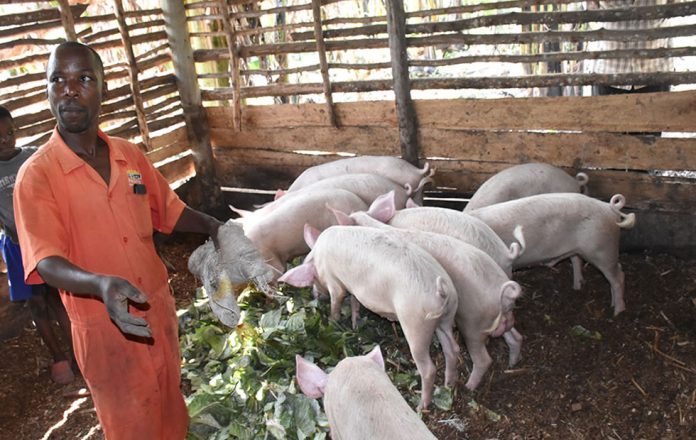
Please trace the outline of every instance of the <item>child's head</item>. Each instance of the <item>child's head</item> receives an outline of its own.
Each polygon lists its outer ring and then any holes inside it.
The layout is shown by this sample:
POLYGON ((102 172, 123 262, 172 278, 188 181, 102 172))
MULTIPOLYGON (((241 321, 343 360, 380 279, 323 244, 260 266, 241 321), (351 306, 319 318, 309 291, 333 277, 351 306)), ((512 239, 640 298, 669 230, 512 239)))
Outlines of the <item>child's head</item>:
POLYGON ((4 107, 0 105, 0 153, 15 149, 15 144, 16 140, 15 135, 15 127, 13 119, 10 112, 4 107))

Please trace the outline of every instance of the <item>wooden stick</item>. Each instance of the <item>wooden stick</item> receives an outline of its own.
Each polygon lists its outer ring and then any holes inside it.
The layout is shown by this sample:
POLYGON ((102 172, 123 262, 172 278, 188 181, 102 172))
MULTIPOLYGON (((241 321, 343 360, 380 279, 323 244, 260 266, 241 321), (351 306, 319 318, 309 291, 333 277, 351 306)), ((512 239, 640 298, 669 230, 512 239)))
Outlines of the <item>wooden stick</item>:
POLYGON ((233 126, 236 131, 241 131, 241 124, 242 120, 241 113, 241 82, 239 62, 239 57, 237 49, 237 39, 235 34, 235 30, 230 21, 230 12, 227 0, 218 0, 218 8, 219 12, 222 16, 222 21, 227 44, 229 60, 229 75, 232 88, 234 92, 232 99, 233 112, 232 119, 233 126))
POLYGON ((328 67, 326 51, 322 30, 321 4, 321 0, 312 0, 312 9, 314 21, 314 35, 316 42, 316 47, 319 57, 323 88, 330 126, 337 127, 338 125, 337 117, 334 108, 330 81, 328 67))
POLYGON ((644 397, 648 397, 648 396, 644 389, 637 383, 633 377, 630 378, 630 379, 633 384, 639 391, 644 397))
POLYGON ((150 151, 150 137, 144 110, 143 99, 141 94, 140 85, 138 77, 138 67, 132 45, 125 17, 122 0, 113 0, 116 18, 128 64, 129 83, 138 123, 142 140, 142 144, 146 147, 146 151, 150 151))
POLYGON ((68 0, 58 0, 61 21, 66 34, 67 41, 77 41, 77 35, 75 29, 75 24, 70 5, 69 6, 68 0))
MULTIPOLYGON (((56 9, 43 9, 35 11, 20 13, 8 14, 0 15, 0 27, 19 26, 30 23, 43 22, 53 22, 61 19, 61 11, 56 9)), ((86 9, 88 5, 84 4, 74 5, 69 7, 72 12, 72 16, 80 16, 86 9)), ((59 0, 60 4, 63 0, 59 0)))

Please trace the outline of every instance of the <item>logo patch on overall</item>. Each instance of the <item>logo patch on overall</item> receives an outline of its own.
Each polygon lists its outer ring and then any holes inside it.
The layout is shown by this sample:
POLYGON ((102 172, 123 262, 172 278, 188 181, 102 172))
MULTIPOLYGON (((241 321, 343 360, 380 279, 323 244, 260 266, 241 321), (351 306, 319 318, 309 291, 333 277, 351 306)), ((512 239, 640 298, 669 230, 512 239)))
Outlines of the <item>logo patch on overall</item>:
POLYGON ((128 170, 127 173, 129 185, 132 186, 138 184, 142 184, 142 176, 140 172, 136 170, 128 170))

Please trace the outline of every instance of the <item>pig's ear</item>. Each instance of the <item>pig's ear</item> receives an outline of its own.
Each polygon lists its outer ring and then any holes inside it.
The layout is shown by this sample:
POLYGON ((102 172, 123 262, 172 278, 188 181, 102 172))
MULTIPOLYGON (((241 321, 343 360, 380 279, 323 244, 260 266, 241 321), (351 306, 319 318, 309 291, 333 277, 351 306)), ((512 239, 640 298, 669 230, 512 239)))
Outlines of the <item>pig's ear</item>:
POLYGON ((316 242, 321 232, 317 229, 308 224, 304 224, 304 239, 309 248, 313 249, 316 242))
POLYGON ((308 397, 317 399, 323 396, 327 381, 328 381, 328 375, 312 362, 306 360, 300 356, 296 354, 296 378, 301 391, 308 397))
POLYGON ((384 371, 384 362, 380 347, 378 344, 371 352, 366 355, 366 357, 373 361, 384 371))
POLYGON ((413 199, 409 197, 406 202, 405 207, 407 209, 420 207, 413 199))
POLYGON ((368 215, 384 223, 388 223, 394 215, 396 211, 395 202, 395 191, 393 190, 376 198, 370 206, 368 211, 368 215))
POLYGON ((521 286, 517 282, 513 281, 506 281, 501 287, 501 306, 504 313, 512 310, 514 306, 516 299, 521 295, 522 291, 521 286))
POLYGON ((274 200, 277 200, 286 194, 286 191, 279 189, 275 192, 274 200))
POLYGON ((333 208, 326 203, 326 208, 330 210, 334 215, 338 224, 344 226, 350 226, 355 225, 354 220, 346 213, 340 210, 333 208))
POLYGON ((312 286, 316 275, 316 271, 313 263, 308 263, 306 262, 301 265, 294 268, 284 273, 277 281, 286 283, 296 287, 307 287, 312 286))

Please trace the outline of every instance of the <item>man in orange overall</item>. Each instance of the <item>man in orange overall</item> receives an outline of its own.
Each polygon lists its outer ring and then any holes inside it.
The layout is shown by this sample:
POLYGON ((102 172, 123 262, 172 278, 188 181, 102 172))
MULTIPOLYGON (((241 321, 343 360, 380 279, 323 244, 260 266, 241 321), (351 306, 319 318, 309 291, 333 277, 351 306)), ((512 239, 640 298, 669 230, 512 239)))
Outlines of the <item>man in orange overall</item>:
POLYGON ((19 240, 24 253, 24 265, 27 283, 34 284, 46 282, 58 288, 71 320, 76 359, 91 392, 106 440, 136 439, 165 440, 185 439, 189 416, 180 389, 180 361, 177 318, 166 271, 154 248, 152 237, 153 229, 165 233, 173 230, 208 234, 215 239, 221 222, 186 206, 135 145, 125 140, 106 136, 98 127, 98 117, 106 88, 102 62, 94 49, 69 41, 58 46, 50 56, 47 71, 47 94, 57 125, 51 138, 22 166, 17 179, 14 202, 19 240))

